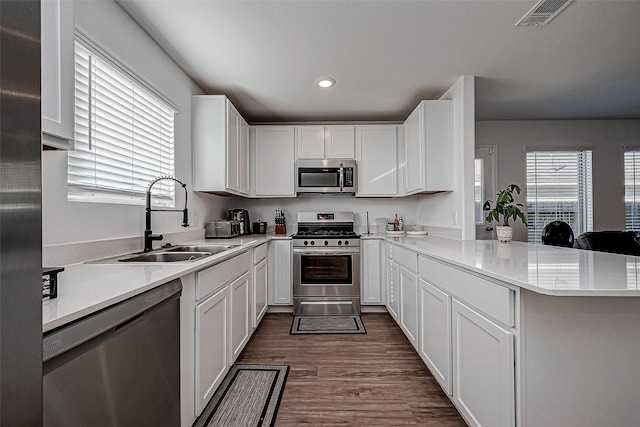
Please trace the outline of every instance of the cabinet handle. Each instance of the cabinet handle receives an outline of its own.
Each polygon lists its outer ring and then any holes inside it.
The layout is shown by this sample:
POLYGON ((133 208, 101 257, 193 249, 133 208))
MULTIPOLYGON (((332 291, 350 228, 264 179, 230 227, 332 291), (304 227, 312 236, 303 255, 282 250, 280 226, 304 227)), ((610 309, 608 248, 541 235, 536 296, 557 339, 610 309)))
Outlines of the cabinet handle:
POLYGON ((487 231, 493 231, 494 228, 490 226, 488 226, 484 229, 487 231))

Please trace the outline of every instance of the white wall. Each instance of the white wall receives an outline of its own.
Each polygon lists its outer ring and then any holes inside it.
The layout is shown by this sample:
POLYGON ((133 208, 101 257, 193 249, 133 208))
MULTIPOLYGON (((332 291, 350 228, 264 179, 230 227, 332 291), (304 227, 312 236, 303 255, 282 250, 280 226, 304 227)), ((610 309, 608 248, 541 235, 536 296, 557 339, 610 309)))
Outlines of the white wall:
MULTIPOLYGON (((176 169, 175 176, 186 184, 188 189, 192 188, 191 161, 191 95, 204 93, 130 17, 118 4, 110 0, 95 1, 74 1, 74 16, 76 28, 175 103, 179 110, 175 118, 176 169)), ((66 186, 67 152, 44 151, 42 156, 43 194, 43 244, 47 245, 134 236, 142 236, 144 229, 144 206, 68 202, 66 186)), ((211 217, 218 217, 226 208, 227 199, 189 191, 188 199, 193 221, 189 229, 202 228, 205 220, 211 217)), ((154 213, 152 223, 153 231, 161 233, 183 231, 180 213, 154 213)), ((182 188, 178 186, 176 205, 181 208, 184 202, 182 188)))
POLYGON ((283 208, 286 218, 287 232, 292 233, 296 231, 297 221, 297 213, 303 211, 353 211, 355 215, 355 224, 356 230, 362 233, 366 232, 366 212, 369 212, 370 227, 373 234, 376 230, 375 225, 375 218, 394 218, 395 214, 403 218, 405 225, 417 224, 419 220, 419 209, 418 205, 421 198, 431 196, 413 196, 402 198, 358 198, 343 196, 321 196, 317 197, 306 197, 275 199, 252 199, 234 198, 231 202, 232 207, 249 209, 250 218, 252 222, 261 219, 267 222, 270 227, 274 226, 275 208, 283 208))
POLYGON ((473 76, 462 76, 456 82, 440 99, 449 99, 453 100, 454 178, 454 192, 439 194, 422 198, 420 204, 420 222, 431 227, 453 228, 460 231, 460 239, 465 240, 475 240, 474 205, 474 172, 475 126, 475 85, 473 76), (457 218, 454 224, 454 214, 457 218))
MULTIPOLYGON (((498 190, 512 183, 519 184, 525 193, 517 199, 526 206, 526 147, 548 147, 586 149, 593 149, 593 178, 594 230, 613 230, 625 228, 624 207, 624 178, 623 155, 625 146, 640 147, 640 120, 585 120, 559 121, 482 121, 476 123, 476 145, 497 145, 497 180, 498 190)), ((519 221, 514 228, 514 240, 527 241, 526 229, 519 221)))

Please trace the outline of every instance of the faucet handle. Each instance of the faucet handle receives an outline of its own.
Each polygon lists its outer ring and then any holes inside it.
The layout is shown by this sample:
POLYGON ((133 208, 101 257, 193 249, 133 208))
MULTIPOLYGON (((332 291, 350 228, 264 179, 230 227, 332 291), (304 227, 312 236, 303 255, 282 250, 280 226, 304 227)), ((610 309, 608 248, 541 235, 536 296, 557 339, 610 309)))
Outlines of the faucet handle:
POLYGON ((189 227, 188 218, 188 209, 185 207, 183 210, 183 222, 182 226, 185 227, 189 227))

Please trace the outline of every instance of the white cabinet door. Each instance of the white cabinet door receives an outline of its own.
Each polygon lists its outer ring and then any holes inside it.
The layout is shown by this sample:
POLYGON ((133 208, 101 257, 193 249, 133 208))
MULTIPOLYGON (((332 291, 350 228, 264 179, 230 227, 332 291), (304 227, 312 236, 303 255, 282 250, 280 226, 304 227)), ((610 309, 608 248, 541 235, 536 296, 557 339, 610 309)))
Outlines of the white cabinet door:
POLYGON ((254 128, 255 146, 255 195, 259 197, 295 197, 294 175, 295 155, 294 127, 290 126, 258 126, 254 128))
POLYGON ((226 187, 231 190, 238 192, 240 188, 239 181, 239 168, 240 132, 241 134, 240 123, 241 118, 240 115, 231 103, 227 102, 226 111, 227 116, 226 131, 227 146, 226 167, 226 187))
POLYGON ((269 258, 273 268, 270 267, 269 280, 270 280, 269 287, 268 298, 269 304, 282 305, 292 305, 292 240, 273 240, 269 243, 272 254, 269 258))
POLYGON ((424 174, 424 148, 423 139, 421 136, 421 108, 419 105, 404 122, 405 138, 404 137, 405 151, 405 193, 410 194, 418 192, 422 189, 423 182, 422 178, 424 174))
POLYGON ((418 337, 418 282, 417 275, 407 269, 401 265, 398 265, 400 305, 400 310, 399 314, 400 320, 400 326, 411 344, 417 349, 418 337))
POLYGON ((325 159, 324 127, 322 126, 301 126, 295 128, 296 136, 296 147, 297 151, 296 156, 299 159, 325 159))
POLYGON ((352 126, 330 126, 325 128, 325 153, 327 159, 355 159, 355 128, 352 126))
POLYGON ((249 161, 250 129, 248 123, 241 117, 239 117, 240 123, 240 129, 238 153, 238 192, 244 195, 248 195, 250 188, 249 189, 250 175, 249 161))
POLYGON ((355 154, 354 142, 355 140, 355 130, 354 126, 298 126, 295 128, 296 136, 296 159, 355 159, 355 154))
POLYGON ((41 1, 41 74, 42 136, 44 144, 55 148, 68 149, 73 149, 74 131, 74 30, 73 1, 51 0, 41 1))
POLYGON ((451 297, 422 279, 419 279, 419 332, 420 330, 418 352, 421 357, 433 375, 447 394, 452 395, 451 384, 451 321, 451 297))
POLYGON ((398 265, 389 258, 385 259, 386 269, 387 294, 386 303, 386 307, 391 316, 398 322, 398 315, 400 307, 399 302, 398 265))
POLYGON ((397 126, 362 126, 356 128, 356 153, 358 181, 358 187, 356 196, 367 197, 397 196, 397 126))
POLYGON ((254 266, 253 274, 254 280, 253 309, 253 322, 252 326, 256 328, 264 316, 268 308, 267 299, 268 267, 267 269, 268 261, 266 258, 254 266))
POLYGON ((249 173, 248 126, 237 110, 226 97, 217 95, 197 95, 192 97, 193 167, 193 186, 195 191, 201 191, 225 195, 231 194, 244 196, 248 195, 249 185, 249 173))
POLYGON ((229 285, 225 287, 195 307, 195 330, 196 334, 195 345, 195 405, 196 417, 200 414, 215 392, 217 387, 223 379, 229 366, 229 304, 230 296, 229 285))
POLYGON ((454 298, 452 302, 453 358, 453 399, 466 420, 473 426, 504 427, 515 425, 514 384, 514 338, 512 333, 502 328, 454 298))
POLYGON ((431 100, 421 102, 411 114, 404 123, 405 140, 405 194, 424 193, 453 190, 453 140, 452 117, 452 100, 431 100))
POLYGON ((362 296, 361 301, 362 305, 373 304, 381 304, 383 300, 381 288, 380 271, 380 241, 376 239, 375 240, 361 239, 361 250, 362 270, 361 279, 362 287, 361 292, 362 296))
POLYGON ((230 359, 232 364, 243 349, 249 339, 250 333, 250 292, 251 288, 250 283, 250 274, 247 272, 235 280, 229 285, 231 294, 231 355, 230 359))

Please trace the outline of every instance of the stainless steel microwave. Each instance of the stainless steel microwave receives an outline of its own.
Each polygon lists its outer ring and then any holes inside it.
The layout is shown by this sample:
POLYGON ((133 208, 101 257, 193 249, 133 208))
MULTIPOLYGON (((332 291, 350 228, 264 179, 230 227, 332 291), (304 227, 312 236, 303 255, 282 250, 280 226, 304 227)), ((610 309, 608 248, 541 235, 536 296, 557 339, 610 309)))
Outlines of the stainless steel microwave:
POLYGON ((336 194, 355 194, 356 190, 356 161, 351 159, 305 159, 296 161, 296 193, 301 195, 317 193, 336 194))

